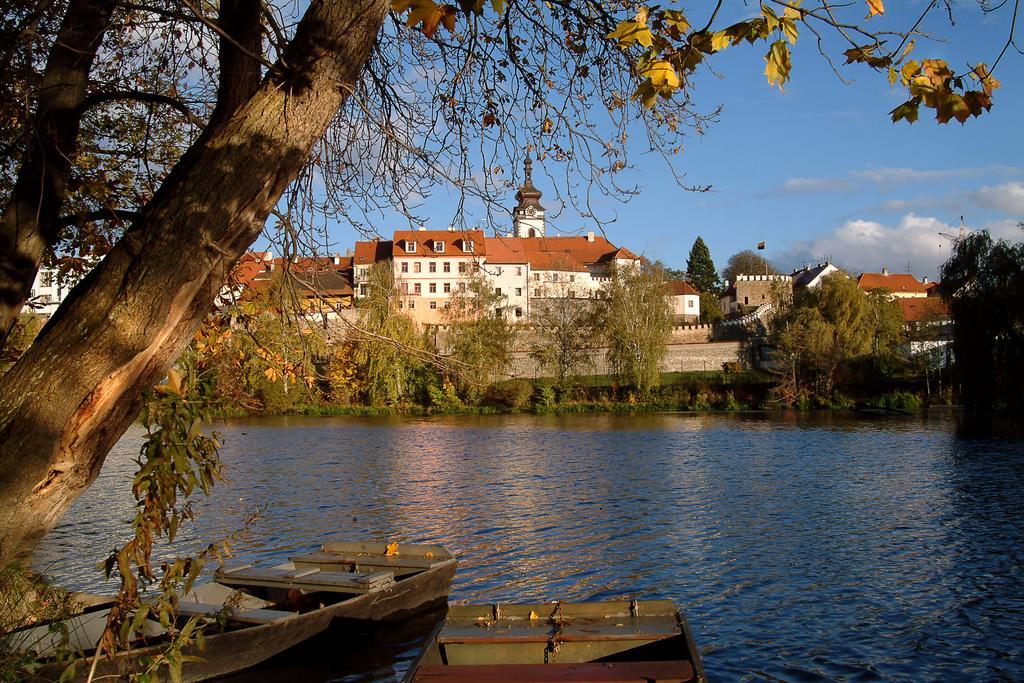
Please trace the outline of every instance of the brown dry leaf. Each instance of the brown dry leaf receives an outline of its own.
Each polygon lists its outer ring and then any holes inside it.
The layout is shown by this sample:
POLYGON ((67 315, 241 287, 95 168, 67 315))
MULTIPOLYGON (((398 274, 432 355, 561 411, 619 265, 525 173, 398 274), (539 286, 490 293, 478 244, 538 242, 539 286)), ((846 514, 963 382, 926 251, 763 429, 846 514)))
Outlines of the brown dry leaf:
POLYGON ((431 558, 434 556, 433 552, 429 551, 428 550, 425 554, 426 559, 427 558, 431 558))
POLYGON ((399 554, 397 542, 392 542, 387 544, 384 555, 387 556, 394 556, 399 554))
POLYGON ((531 610, 529 614, 529 619, 532 620, 538 619, 540 618, 538 614, 535 611, 531 610))

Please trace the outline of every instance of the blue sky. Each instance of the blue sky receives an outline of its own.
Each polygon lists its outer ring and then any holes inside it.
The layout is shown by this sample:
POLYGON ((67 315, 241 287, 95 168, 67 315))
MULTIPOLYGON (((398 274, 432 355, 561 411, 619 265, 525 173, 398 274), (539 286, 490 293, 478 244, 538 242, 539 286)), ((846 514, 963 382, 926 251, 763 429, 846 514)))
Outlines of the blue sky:
MULTIPOLYGON (((724 107, 719 123, 698 139, 692 137, 679 162, 689 184, 714 186, 711 192, 697 195, 677 187, 660 158, 636 150, 626 179, 641 186, 644 193, 623 205, 608 199, 605 208, 617 218, 604 232, 611 241, 680 269, 696 236, 704 237, 720 270, 730 255, 766 240, 768 259, 785 270, 826 257, 854 271, 887 269, 935 278, 940 264, 949 254, 950 242, 940 232, 955 234, 962 214, 969 229, 988 228, 997 236, 1020 240, 1024 235, 1015 225, 1024 219, 1024 137, 1020 122, 1024 106, 1024 59, 1011 48, 995 72, 1003 87, 995 92, 993 111, 963 124, 938 125, 926 109, 916 124, 892 124, 887 113, 906 98, 882 76, 858 64, 839 68, 850 84, 843 84, 818 53, 811 36, 805 32, 797 46, 791 80, 784 93, 769 86, 763 74, 765 45, 735 46, 714 57, 715 74, 704 73, 694 94, 702 108, 724 107)), ((947 58, 955 70, 980 60, 992 64, 1009 31, 1005 19, 984 18, 971 1, 960 5, 955 29, 940 21, 933 28, 954 42, 920 44, 913 56, 947 58)), ((907 26, 924 6, 921 2, 890 3, 885 21, 907 26)), ((548 231, 575 234, 594 228, 584 219, 565 210, 548 231)), ((451 202, 443 190, 427 201, 422 214, 442 216, 435 228, 447 227, 451 202)), ((342 250, 358 238, 353 230, 336 226, 330 234, 342 250)), ((391 229, 382 225, 378 231, 387 236, 391 229)))

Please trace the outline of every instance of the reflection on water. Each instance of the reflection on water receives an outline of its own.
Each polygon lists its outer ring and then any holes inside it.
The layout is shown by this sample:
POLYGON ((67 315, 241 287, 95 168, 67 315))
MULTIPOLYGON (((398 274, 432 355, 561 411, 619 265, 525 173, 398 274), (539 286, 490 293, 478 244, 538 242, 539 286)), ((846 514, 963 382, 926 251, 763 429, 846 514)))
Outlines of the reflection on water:
MULTIPOLYGON (((1024 441, 959 434, 951 418, 853 420, 841 417, 782 414, 727 416, 695 415, 350 419, 277 418, 225 424, 223 457, 231 480, 197 505, 201 517, 183 540, 195 545, 238 528, 249 511, 261 507, 263 515, 237 549, 267 559, 285 559, 293 550, 313 548, 325 537, 384 538, 444 544, 461 558, 451 600, 459 602, 527 601, 628 597, 673 598, 685 609, 714 680, 849 680, 1024 679, 1024 485, 1024 441)), ((104 551, 123 541, 132 509, 128 488, 141 433, 132 430, 108 460, 98 482, 77 503, 36 554, 37 566, 76 588, 110 590, 93 567, 104 551)), ((406 667, 427 627, 417 622, 397 629, 369 630, 355 640, 375 642, 376 658, 366 659, 364 646, 348 659, 315 644, 258 675, 287 674, 301 660, 305 678, 387 679, 406 667)))

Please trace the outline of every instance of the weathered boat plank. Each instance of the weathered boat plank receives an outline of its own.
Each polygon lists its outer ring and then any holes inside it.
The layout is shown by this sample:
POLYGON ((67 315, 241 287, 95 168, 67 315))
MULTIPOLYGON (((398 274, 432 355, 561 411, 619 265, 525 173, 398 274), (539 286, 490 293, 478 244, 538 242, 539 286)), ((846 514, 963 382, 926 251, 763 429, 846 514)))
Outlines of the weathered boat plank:
POLYGON ((650 683, 686 683, 695 680, 693 667, 688 660, 671 661, 631 662, 597 662, 558 664, 529 664, 462 666, 427 665, 418 670, 416 680, 425 683, 466 683, 484 681, 491 683, 511 683, 528 681, 532 683, 650 683))

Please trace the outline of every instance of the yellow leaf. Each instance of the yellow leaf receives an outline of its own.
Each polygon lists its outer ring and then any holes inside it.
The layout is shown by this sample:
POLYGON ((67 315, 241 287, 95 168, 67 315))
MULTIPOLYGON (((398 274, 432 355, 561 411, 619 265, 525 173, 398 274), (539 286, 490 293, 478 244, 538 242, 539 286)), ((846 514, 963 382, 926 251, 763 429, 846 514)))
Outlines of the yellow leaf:
POLYGON ((529 614, 529 619, 531 620, 535 620, 540 618, 538 614, 535 611, 531 610, 529 614))
POLYGON ((883 0, 867 0, 867 4, 869 9, 869 13, 868 18, 869 18, 875 15, 880 15, 884 13, 884 7, 883 0))
POLYGON ((711 40, 712 51, 717 52, 722 50, 729 46, 731 39, 724 30, 722 31, 718 31, 713 34, 711 40))
POLYGON ((891 65, 888 69, 888 78, 890 86, 894 86, 896 82, 899 78, 899 74, 891 65))
POLYGON ((495 13, 500 15, 504 12, 505 4, 505 0, 491 0, 491 4, 493 9, 495 13))
POLYGON ((678 88, 680 83, 680 79, 669 62, 660 60, 652 63, 650 67, 642 74, 651 80, 651 82, 655 87, 673 89, 678 88))
POLYGON ((769 51, 765 56, 766 65, 765 72, 767 78, 770 84, 779 86, 780 90, 784 90, 784 84, 788 80, 791 69, 790 54, 789 49, 784 40, 780 40, 773 43, 769 51))
POLYGON ((782 19, 780 23, 782 31, 791 44, 795 44, 797 42, 798 34, 798 28, 795 21, 787 17, 782 19))
POLYGON ((653 36, 649 29, 639 22, 626 20, 619 23, 615 31, 608 35, 608 38, 615 39, 623 46, 630 45, 634 43, 638 43, 645 47, 651 47, 653 44, 653 36))
POLYGON ((551 131, 554 124, 550 118, 546 117, 545 118, 542 125, 542 132, 547 133, 551 131))
POLYGON ((169 390, 180 396, 182 393, 182 377, 180 373, 173 368, 168 370, 168 381, 167 385, 169 390))
POLYGON ((384 555, 387 556, 394 556, 399 554, 397 542, 392 542, 387 544, 384 555))

